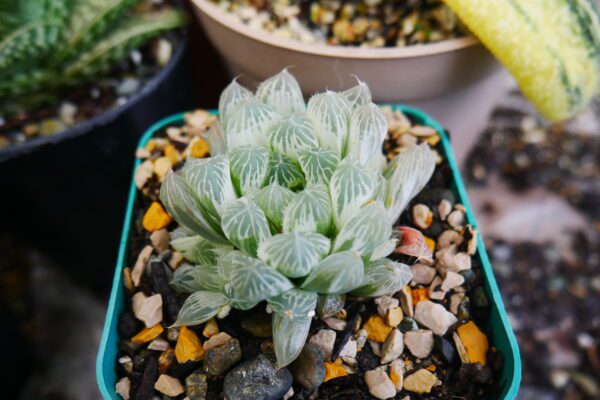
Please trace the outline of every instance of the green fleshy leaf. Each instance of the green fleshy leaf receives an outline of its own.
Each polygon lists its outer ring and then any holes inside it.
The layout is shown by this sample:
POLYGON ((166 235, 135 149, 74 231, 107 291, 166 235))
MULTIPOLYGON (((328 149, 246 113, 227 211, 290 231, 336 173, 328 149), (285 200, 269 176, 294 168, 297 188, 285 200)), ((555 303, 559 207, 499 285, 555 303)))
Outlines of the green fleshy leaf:
POLYGON ((272 151, 269 160, 267 176, 265 180, 265 185, 273 183, 277 183, 291 190, 297 190, 302 188, 305 184, 304 176, 299 166, 295 161, 276 151, 272 151))
POLYGON ((332 200, 334 221, 337 228, 341 228, 347 221, 357 210, 373 197, 377 183, 376 177, 357 162, 345 158, 340 164, 335 172, 332 176, 330 183, 330 191, 332 200))
POLYGON ((268 128, 267 134, 271 147, 275 150, 294 160, 298 160, 298 152, 305 149, 313 149, 318 147, 318 142, 316 137, 311 119, 307 116, 303 114, 294 114, 287 117, 281 118, 268 128))
POLYGON ((347 156, 351 156, 362 165, 367 165, 374 155, 382 155, 382 145, 387 133, 387 121, 385 116, 375 104, 370 103, 359 107, 355 110, 351 118, 347 149, 347 156))
POLYGON ((338 252, 348 250, 354 250, 367 260, 378 246, 388 241, 392 234, 392 225, 385 207, 381 203, 371 202, 355 212, 342 227, 335 239, 333 246, 333 252, 338 252))
POLYGON ((354 110, 364 105, 371 103, 372 99, 371 93, 369 88, 365 83, 357 79, 359 83, 355 86, 342 92, 342 93, 351 106, 352 110, 354 110))
POLYGON ((350 293, 357 296, 376 297, 387 295, 392 295, 406 286, 412 278, 412 272, 408 266, 385 258, 375 261, 371 263, 365 268, 365 272, 363 282, 360 287, 350 293))
POLYGON ((228 149, 231 151, 237 147, 245 145, 257 145, 268 146, 266 134, 267 129, 279 115, 269 107, 253 97, 249 98, 240 100, 238 104, 233 110, 224 127, 228 149))
POLYGON ((198 235, 193 234, 189 236, 172 237, 170 244, 175 250, 182 254, 184 258, 196 264, 207 265, 215 265, 218 257, 231 251, 233 247, 229 245, 225 245, 215 244, 198 235))
POLYGON ((320 262, 312 271, 301 286, 304 289, 316 292, 322 294, 337 294, 346 293, 359 287, 363 283, 364 270, 363 261, 359 254, 353 251, 346 251, 338 253, 332 254, 320 262))
POLYGON ((259 247, 258 252, 259 258, 276 268, 282 273, 288 277, 295 278, 306 276, 319 261, 329 253, 330 246, 330 242, 328 238, 317 233, 293 231, 294 232, 279 234, 263 241, 259 247))
POLYGON ((232 244, 247 254, 252 256, 256 256, 258 246, 262 241, 271 236, 268 222, 264 213, 253 201, 246 197, 242 197, 227 204, 222 217, 222 225, 223 231, 232 244))
POLYGON ((302 318, 290 319, 274 313, 272 327, 273 339, 278 366, 278 368, 283 368, 291 363, 297 358, 306 342, 311 323, 312 318, 302 318))
POLYGON ((350 119, 351 105, 342 94, 330 91, 313 95, 309 100, 307 111, 314 123, 320 147, 331 150, 342 159, 345 155, 350 119))
POLYGON ((213 156, 222 155, 226 155, 228 152, 226 140, 223 134, 221 127, 221 123, 217 120, 210 126, 207 132, 207 141, 209 145, 210 153, 213 156))
POLYGON ((218 292, 202 291, 198 291, 191 294, 184 303, 179 313, 177 320, 174 324, 174 326, 188 326, 197 325, 205 322, 212 318, 224 310, 225 308, 230 307, 230 300, 223 294, 218 292))
POLYGON ((171 280, 170 285, 178 291, 185 293, 190 293, 203 290, 214 292, 222 292, 227 282, 221 277, 219 275, 217 271, 217 266, 211 265, 210 266, 204 265, 193 266, 189 265, 183 265, 175 271, 171 280))
POLYGON ((294 288, 282 293, 267 300, 274 313, 286 318, 292 319, 301 318, 312 318, 315 314, 315 309, 317 302, 318 295, 316 293, 294 288))
POLYGON ((189 190, 184 178, 177 173, 169 170, 163 181, 160 191, 160 197, 161 201, 170 215, 181 225, 210 241, 217 244, 227 245, 228 241, 223 237, 221 233, 216 231, 211 224, 202 213, 199 202, 189 190))
POLYGON ((285 69, 279 73, 271 77, 264 81, 259 85, 255 96, 261 101, 269 106, 278 113, 282 115, 288 115, 305 111, 305 105, 301 89, 295 78, 285 69))
POLYGON ((343 309, 345 302, 346 298, 346 294, 323 294, 318 296, 316 311, 320 318, 327 318, 335 315, 343 309))
POLYGON ((378 260, 378 259, 386 257, 392 253, 396 248, 398 244, 399 240, 397 239, 391 239, 385 242, 384 242, 375 248, 372 253, 370 257, 370 261, 378 260))
POLYGON ((236 78, 224 89, 220 96, 218 105, 219 115, 223 130, 225 130, 225 126, 234 109, 241 101, 253 97, 252 92, 238 83, 236 78))
POLYGON ((197 286, 196 281, 195 266, 184 264, 179 267, 173 274, 171 281, 169 283, 172 288, 176 291, 180 293, 192 293, 201 289, 197 286))
POLYGON ((294 287, 293 283, 275 269, 259 259, 247 256, 237 251, 232 253, 232 258, 233 270, 231 278, 231 286, 236 299, 250 304, 259 302, 278 295, 294 287))
POLYGON ((313 185, 298 193, 284 211, 283 222, 283 232, 297 231, 304 232, 317 232, 326 236, 330 233, 332 225, 332 207, 330 198, 327 189, 324 185, 313 185))
POLYGON ((264 181, 268 171, 269 159, 269 151, 266 147, 246 145, 238 147, 232 150, 230 154, 231 176, 233 182, 237 190, 240 195, 252 194, 259 190, 264 181))
POLYGON ((274 231, 281 231, 282 227, 283 215, 285 209, 295 196, 294 192, 276 183, 273 183, 259 190, 254 196, 254 201, 264 212, 270 224, 274 231))
POLYGON ((340 159, 338 155, 332 151, 323 149, 313 149, 311 150, 303 150, 298 153, 298 161, 305 175, 308 184, 324 184, 328 185, 331 177, 337 168, 340 161, 340 159))

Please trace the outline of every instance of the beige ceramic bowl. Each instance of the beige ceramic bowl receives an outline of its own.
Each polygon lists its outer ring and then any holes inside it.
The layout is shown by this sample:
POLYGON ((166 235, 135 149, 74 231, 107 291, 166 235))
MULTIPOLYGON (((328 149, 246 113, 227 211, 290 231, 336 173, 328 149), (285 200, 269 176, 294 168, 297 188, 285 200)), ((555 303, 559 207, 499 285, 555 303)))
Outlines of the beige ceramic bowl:
POLYGON ((446 94, 467 86, 491 74, 498 67, 493 58, 475 37, 456 38, 436 43, 399 48, 362 48, 303 43, 295 40, 283 39, 269 33, 251 28, 207 0, 192 0, 195 11, 210 39, 225 60, 232 76, 240 76, 240 82, 250 87, 288 66, 294 67, 293 71, 306 95, 327 89, 339 90, 353 86, 356 82, 355 76, 368 83, 376 102, 416 101, 446 94))

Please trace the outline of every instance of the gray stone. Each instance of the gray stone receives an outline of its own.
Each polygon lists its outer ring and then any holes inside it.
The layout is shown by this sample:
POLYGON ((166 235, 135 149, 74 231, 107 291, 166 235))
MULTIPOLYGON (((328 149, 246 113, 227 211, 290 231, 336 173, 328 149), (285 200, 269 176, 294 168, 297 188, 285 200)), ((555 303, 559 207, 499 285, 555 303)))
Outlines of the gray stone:
POLYGON ((186 392, 187 397, 191 400, 205 400, 208 386, 207 381, 207 377, 205 374, 198 370, 189 375, 185 380, 186 392))
POLYGON ((313 390, 320 386, 324 379, 326 371, 323 363, 324 359, 321 351, 315 344, 308 343, 304 347, 301 353, 291 366, 290 369, 293 375, 295 381, 304 387, 309 390, 313 390))
POLYGON ((317 346, 322 352, 325 361, 329 361, 331 358, 336 337, 336 332, 332 330, 328 329, 322 329, 315 334, 310 338, 309 342, 317 346))
POLYGON ((214 347, 206 351, 204 362, 205 371, 212 376, 221 376, 242 360, 242 353, 240 344, 238 340, 234 338, 222 345, 214 347))
POLYGON ((227 374, 224 381, 223 391, 225 396, 228 400, 280 400, 289 390, 292 385, 293 380, 292 375, 287 368, 277 369, 277 365, 263 354, 259 354, 259 356, 253 360, 245 362, 236 367, 227 374))

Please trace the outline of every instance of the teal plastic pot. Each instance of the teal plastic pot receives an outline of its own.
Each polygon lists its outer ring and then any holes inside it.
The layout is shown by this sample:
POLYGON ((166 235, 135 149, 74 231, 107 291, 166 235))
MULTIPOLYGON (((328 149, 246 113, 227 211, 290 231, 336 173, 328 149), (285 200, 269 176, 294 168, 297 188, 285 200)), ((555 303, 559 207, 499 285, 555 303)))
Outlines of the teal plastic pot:
MULTIPOLYGON (((117 380, 116 369, 119 337, 117 331, 118 318, 125 307, 125 292, 122 281, 122 270, 125 266, 130 228, 134 222, 133 213, 137 191, 132 178, 129 197, 112 290, 109 301, 106 318, 97 359, 96 369, 98 386, 105 399, 120 400, 114 389, 117 380)), ((489 337, 493 346, 503 355, 504 361, 500 384, 501 392, 499 399, 510 400, 516 397, 521 378, 521 363, 518 346, 503 305, 502 299, 480 234, 479 236, 477 257, 479 257, 485 279, 485 291, 492 304, 489 318, 483 330, 490 333, 489 337)), ((453 175, 453 190, 457 196, 457 200, 467 208, 467 222, 477 229, 477 224, 467 198, 467 194, 452 152, 448 136, 440 124, 420 110, 398 104, 397 108, 418 123, 432 127, 440 134, 442 146, 453 175)), ((166 118, 156 123, 142 136, 138 147, 143 148, 156 132, 169 125, 183 125, 183 113, 166 118)), ((137 159, 134 170, 141 163, 137 159)))

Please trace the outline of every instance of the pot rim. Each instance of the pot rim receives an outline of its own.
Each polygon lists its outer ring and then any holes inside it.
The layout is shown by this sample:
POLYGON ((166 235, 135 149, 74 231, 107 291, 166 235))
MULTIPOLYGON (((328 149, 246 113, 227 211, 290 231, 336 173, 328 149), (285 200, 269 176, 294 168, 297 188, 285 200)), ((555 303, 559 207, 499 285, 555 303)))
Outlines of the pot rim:
POLYGON ((179 40, 177 48, 168 63, 144 84, 144 86, 125 103, 109 109, 104 112, 77 125, 50 136, 39 137, 26 141, 25 143, 12 145, 4 149, 0 150, 0 163, 30 154, 46 145, 55 145, 65 140, 80 136, 87 133, 100 126, 109 124, 156 90, 160 83, 170 75, 175 68, 181 61, 189 44, 187 33, 187 28, 174 30, 174 32, 179 40))
POLYGON ((197 11, 207 16, 215 22, 236 33, 266 45, 293 52, 314 55, 322 57, 367 60, 386 60, 421 57, 442 54, 480 45, 480 41, 472 35, 444 40, 439 42, 403 47, 373 48, 367 48, 320 44, 308 44, 297 40, 280 38, 268 32, 251 28, 208 0, 191 0, 197 11))

